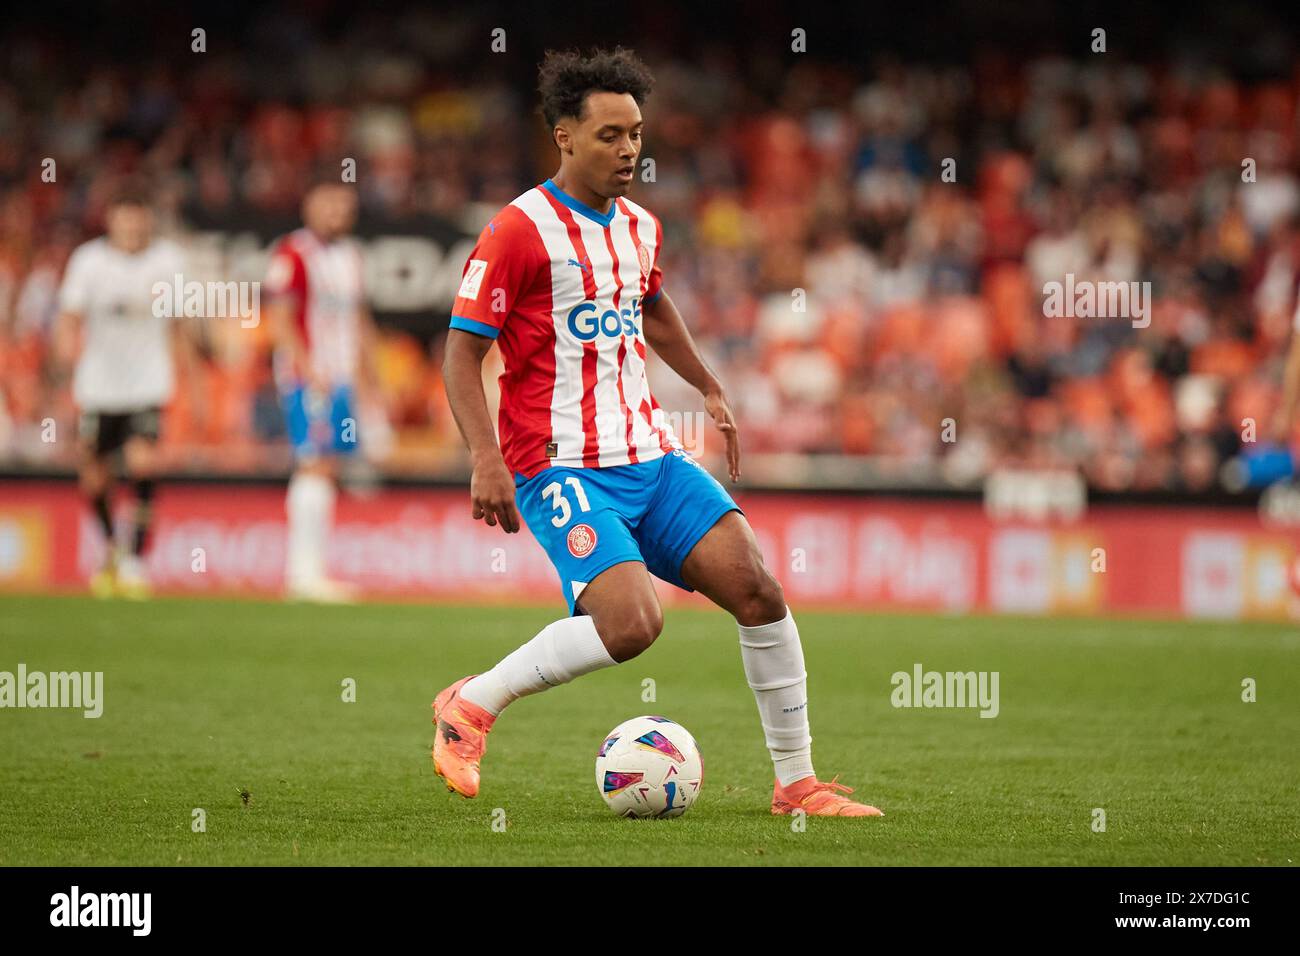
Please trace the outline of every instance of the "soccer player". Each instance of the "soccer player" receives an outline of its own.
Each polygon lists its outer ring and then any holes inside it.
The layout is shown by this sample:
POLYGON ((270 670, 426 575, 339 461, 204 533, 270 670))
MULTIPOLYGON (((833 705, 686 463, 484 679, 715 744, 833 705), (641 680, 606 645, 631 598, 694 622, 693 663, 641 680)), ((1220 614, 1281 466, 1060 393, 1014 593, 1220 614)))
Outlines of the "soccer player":
POLYGON ((561 158, 558 173, 505 206, 484 228, 464 270, 448 333, 443 370, 449 402, 472 456, 472 516, 514 534, 523 520, 554 562, 571 616, 552 623, 485 673, 461 678, 435 696, 433 763, 450 790, 469 798, 477 795, 487 734, 504 708, 514 701, 632 658, 646 650, 662 630, 662 613, 650 575, 708 597, 737 620, 744 672, 755 697, 776 776, 771 813, 874 817, 880 810, 845 798, 850 787, 817 779, 812 762, 804 660, 797 629, 778 582, 766 568, 749 524, 724 487, 684 453, 645 379, 647 345, 703 395, 706 410, 724 437, 730 478, 740 479, 739 437, 724 389, 697 349, 663 285, 659 261, 664 235, 657 217, 627 198, 643 141, 641 112, 653 78, 635 54, 621 48, 590 55, 549 52, 539 72, 543 111, 561 158), (481 382, 481 362, 494 341, 503 355, 498 447, 481 382))
POLYGON ((332 603, 352 601, 353 587, 326 577, 326 556, 336 497, 340 460, 358 449, 355 385, 373 381, 370 359, 375 328, 364 302, 361 252, 349 235, 357 215, 356 189, 335 179, 318 179, 303 199, 302 213, 304 226, 280 240, 273 249, 263 289, 275 344, 274 370, 295 455, 295 467, 287 490, 286 594, 293 599, 332 603))
POLYGON ((154 283, 172 283, 184 270, 183 252, 174 243, 153 237, 153 215, 147 192, 139 184, 128 183, 113 196, 106 211, 106 235, 81 244, 70 257, 60 289, 59 351, 75 364, 72 393, 79 410, 79 482, 107 543, 104 562, 91 579, 91 592, 103 598, 117 593, 136 599, 148 596, 148 584, 143 562, 148 543, 158 461, 157 451, 162 407, 170 400, 174 386, 174 352, 189 345, 181 323, 155 309, 154 283), (110 505, 118 455, 135 490, 136 506, 128 543, 116 544, 110 505))

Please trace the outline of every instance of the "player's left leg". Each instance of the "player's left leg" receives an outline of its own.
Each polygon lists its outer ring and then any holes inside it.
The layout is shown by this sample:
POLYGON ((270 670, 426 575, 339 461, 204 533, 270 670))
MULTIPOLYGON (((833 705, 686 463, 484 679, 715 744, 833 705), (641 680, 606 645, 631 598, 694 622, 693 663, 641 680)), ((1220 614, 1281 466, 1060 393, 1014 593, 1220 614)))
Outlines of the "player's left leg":
POLYGON ((681 565, 681 575, 684 582, 733 615, 738 625, 742 659, 749 685, 753 689, 777 777, 784 786, 814 775, 807 708, 805 663, 797 628, 786 604, 782 587, 766 567, 751 528, 742 513, 733 511, 723 515, 693 547, 681 565))
POLYGON ((130 433, 123 447, 124 464, 127 477, 132 483, 136 499, 136 507, 130 537, 118 566, 118 582, 123 595, 140 600, 148 596, 149 587, 144 565, 144 558, 149 542, 153 519, 153 505, 159 468, 158 440, 161 410, 153 408, 134 413, 130 418, 130 433))
POLYGON ((812 815, 845 816, 881 816, 877 808, 854 802, 841 795, 853 791, 835 780, 825 782, 817 780, 812 763, 805 663, 798 630, 779 583, 766 567, 751 527, 741 511, 728 511, 693 545, 680 567, 681 580, 736 617, 745 673, 756 700, 767 744, 777 774, 771 812, 784 815, 799 808, 812 815))

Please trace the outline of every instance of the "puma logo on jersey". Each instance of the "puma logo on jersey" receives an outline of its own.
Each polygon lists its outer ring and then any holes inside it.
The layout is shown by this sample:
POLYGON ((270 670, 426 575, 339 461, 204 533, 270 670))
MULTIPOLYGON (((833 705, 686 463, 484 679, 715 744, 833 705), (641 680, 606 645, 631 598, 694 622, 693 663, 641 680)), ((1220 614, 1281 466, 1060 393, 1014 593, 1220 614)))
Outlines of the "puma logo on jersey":
POLYGON ((589 257, 584 257, 581 262, 574 258, 569 258, 567 264, 577 267, 583 272, 590 272, 591 268, 589 260, 589 257))

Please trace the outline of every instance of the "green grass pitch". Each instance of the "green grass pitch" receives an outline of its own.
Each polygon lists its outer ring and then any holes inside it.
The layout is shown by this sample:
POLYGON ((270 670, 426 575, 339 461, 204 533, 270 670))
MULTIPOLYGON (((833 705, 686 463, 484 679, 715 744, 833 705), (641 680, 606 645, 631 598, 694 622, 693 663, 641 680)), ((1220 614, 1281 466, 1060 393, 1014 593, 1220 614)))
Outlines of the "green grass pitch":
POLYGON ((883 819, 809 819, 803 833, 769 812, 772 776, 752 695, 744 680, 733 621, 721 611, 671 609, 662 638, 641 657, 513 705, 492 732, 480 797, 469 802, 446 792, 431 768, 430 699, 447 682, 487 667, 559 615, 556 608, 389 605, 325 608, 245 601, 163 599, 141 604, 11 596, 0 599, 0 671, 104 671, 105 708, 97 721, 70 710, 0 709, 0 865, 483 864, 1294 865, 1300 854, 1300 636, 1288 625, 797 613, 808 666, 814 758, 823 779, 835 774, 887 813, 883 819), (701 744, 707 770, 699 802, 679 820, 630 821, 609 814, 595 790, 594 753, 609 728, 640 713, 665 714, 689 727, 701 744), (975 710, 893 708, 889 676, 918 662, 928 670, 999 671, 1000 715, 982 720, 975 710), (1258 681, 1258 702, 1241 701, 1245 677, 1258 681), (342 701, 343 679, 356 680, 356 702, 342 701), (192 832, 194 809, 206 813, 206 832, 192 832), (1093 832, 1094 807, 1105 810, 1105 832, 1093 832), (646 678, 654 679, 655 702, 641 700, 646 678), (505 831, 492 828, 496 808, 505 811, 505 831))

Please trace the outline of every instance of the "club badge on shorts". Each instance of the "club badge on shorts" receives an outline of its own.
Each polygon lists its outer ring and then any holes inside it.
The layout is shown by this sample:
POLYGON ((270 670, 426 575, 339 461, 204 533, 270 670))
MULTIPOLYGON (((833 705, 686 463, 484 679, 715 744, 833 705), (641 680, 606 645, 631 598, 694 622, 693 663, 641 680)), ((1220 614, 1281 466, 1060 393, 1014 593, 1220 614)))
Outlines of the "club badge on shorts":
POLYGON ((597 543, 597 535, 593 528, 586 524, 579 524, 571 528, 567 535, 567 545, 570 552, 575 558, 584 558, 594 549, 597 543))

